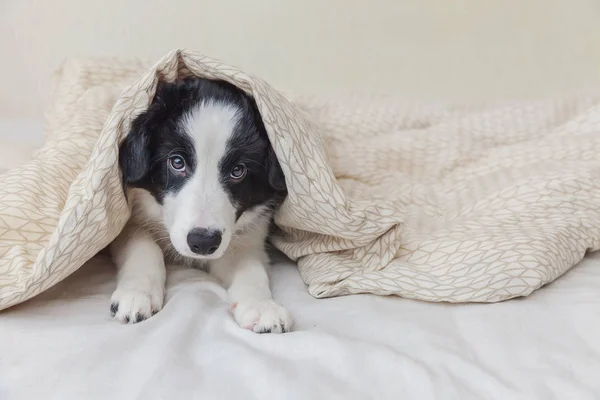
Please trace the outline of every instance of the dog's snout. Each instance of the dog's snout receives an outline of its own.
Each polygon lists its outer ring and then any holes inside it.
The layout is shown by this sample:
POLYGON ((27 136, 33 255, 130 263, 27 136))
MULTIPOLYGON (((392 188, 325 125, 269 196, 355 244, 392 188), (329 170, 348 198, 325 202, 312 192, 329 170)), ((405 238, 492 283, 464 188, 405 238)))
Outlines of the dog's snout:
POLYGON ((220 231, 204 229, 205 228, 197 228, 189 232, 187 236, 187 242, 190 250, 196 254, 203 255, 211 255, 217 251, 222 241, 222 236, 220 231))

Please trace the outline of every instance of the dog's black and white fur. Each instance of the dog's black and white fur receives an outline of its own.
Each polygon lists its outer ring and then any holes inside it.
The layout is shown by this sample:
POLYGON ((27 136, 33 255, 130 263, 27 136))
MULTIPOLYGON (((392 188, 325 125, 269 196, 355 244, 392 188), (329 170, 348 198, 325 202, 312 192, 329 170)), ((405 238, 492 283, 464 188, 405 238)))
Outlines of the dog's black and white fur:
POLYGON ((128 226, 112 244, 111 250, 118 268, 117 287, 112 297, 111 312, 118 321, 135 323, 150 317, 163 307, 166 274, 165 263, 176 263, 205 268, 227 287, 233 316, 240 326, 258 332, 284 332, 290 330, 292 322, 288 312, 272 300, 267 272, 268 260, 265 243, 274 211, 286 195, 285 178, 270 143, 254 100, 239 89, 228 83, 197 78, 192 78, 173 83, 161 83, 148 110, 135 119, 130 132, 120 147, 120 164, 128 194, 133 204, 133 214, 128 226))

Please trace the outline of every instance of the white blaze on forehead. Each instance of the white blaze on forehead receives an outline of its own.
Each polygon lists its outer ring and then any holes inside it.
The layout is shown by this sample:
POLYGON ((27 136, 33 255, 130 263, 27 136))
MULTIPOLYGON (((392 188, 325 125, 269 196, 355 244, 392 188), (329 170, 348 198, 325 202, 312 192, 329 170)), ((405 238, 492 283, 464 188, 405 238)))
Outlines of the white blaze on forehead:
POLYGON ((209 163, 217 165, 221 157, 225 154, 227 143, 231 136, 240 117, 240 110, 229 104, 221 102, 210 101, 203 102, 185 116, 184 125, 185 131, 193 140, 198 162, 202 165, 202 159, 217 159, 217 163, 209 163))
MULTIPOLYGON (((167 196, 164 201, 166 222, 170 233, 173 244, 181 254, 191 256, 187 243, 187 234, 192 230, 198 228, 221 231, 223 235, 222 249, 226 247, 235 228, 235 222, 236 210, 220 180, 221 172, 219 166, 221 160, 226 154, 228 143, 240 118, 240 110, 227 103, 208 101, 201 104, 184 117, 183 128, 193 142, 195 153, 195 165, 190 166, 193 172, 180 191, 171 196, 167 196)), ((222 252, 220 248, 215 255, 222 252)))

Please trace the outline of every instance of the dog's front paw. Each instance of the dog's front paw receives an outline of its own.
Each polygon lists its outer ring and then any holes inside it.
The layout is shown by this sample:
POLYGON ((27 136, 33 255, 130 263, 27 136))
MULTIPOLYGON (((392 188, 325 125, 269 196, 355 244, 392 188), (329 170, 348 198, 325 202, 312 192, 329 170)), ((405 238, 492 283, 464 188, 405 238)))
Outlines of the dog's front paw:
POLYGON ((287 310, 278 304, 271 300, 264 300, 260 301, 254 300, 248 300, 232 304, 231 309, 236 322, 242 327, 253 331, 257 333, 283 333, 291 331, 292 327, 292 319, 287 310))
POLYGON ((140 322, 152 316, 162 309, 164 298, 164 288, 156 284, 156 287, 148 288, 137 288, 133 287, 119 288, 112 294, 110 310, 113 317, 120 322, 125 323, 135 323, 140 322))

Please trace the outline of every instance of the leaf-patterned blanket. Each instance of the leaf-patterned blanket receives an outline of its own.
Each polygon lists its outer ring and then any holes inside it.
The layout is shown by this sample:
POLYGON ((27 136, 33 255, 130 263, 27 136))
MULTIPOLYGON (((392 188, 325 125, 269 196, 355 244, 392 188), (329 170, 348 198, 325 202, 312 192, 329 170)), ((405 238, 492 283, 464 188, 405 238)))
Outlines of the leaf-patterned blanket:
POLYGON ((46 116, 47 145, 35 153, 31 162, 0 176, 0 309, 28 299, 68 276, 112 241, 130 217, 117 163, 118 144, 127 133, 132 120, 149 105, 158 81, 193 75, 229 81, 255 97, 269 136, 285 174, 289 195, 275 218, 279 229, 272 242, 296 262, 312 296, 325 297, 356 293, 390 294, 430 301, 467 302, 493 302, 526 295, 563 274, 581 260, 586 252, 600 249, 600 94, 490 106, 468 107, 407 104, 391 97, 365 96, 327 98, 284 95, 261 80, 215 60, 187 51, 175 50, 151 67, 145 62, 104 59, 69 61, 57 72, 54 95, 46 116))

